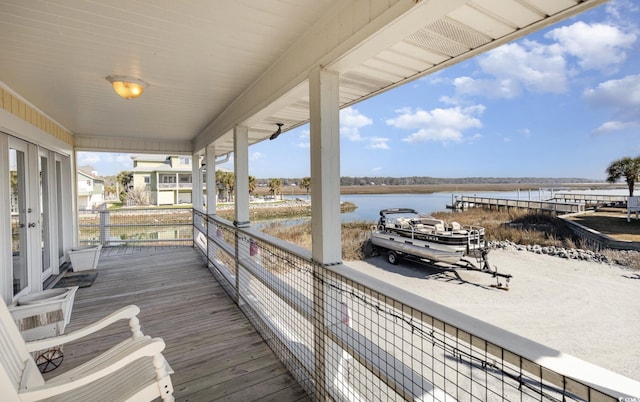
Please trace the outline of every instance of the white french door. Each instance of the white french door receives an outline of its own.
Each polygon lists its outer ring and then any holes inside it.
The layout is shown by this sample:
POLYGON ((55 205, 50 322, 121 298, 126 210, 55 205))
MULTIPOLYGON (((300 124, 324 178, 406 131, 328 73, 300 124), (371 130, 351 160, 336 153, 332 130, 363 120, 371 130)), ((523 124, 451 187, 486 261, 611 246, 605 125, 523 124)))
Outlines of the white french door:
POLYGON ((51 198, 53 187, 50 158, 50 151, 41 148, 38 155, 39 177, 39 193, 40 223, 41 265, 41 280, 42 282, 52 275, 54 266, 57 262, 57 258, 55 258, 54 249, 52 243, 53 237, 52 228, 56 223, 54 220, 56 214, 52 214, 52 203, 51 198))
MULTIPOLYGON (((10 213, 11 241, 10 278, 12 286, 12 295, 15 297, 21 294, 30 292, 34 286, 34 281, 40 282, 40 276, 35 276, 33 272, 41 272, 40 221, 40 208, 38 200, 38 171, 37 146, 10 136, 8 140, 8 177, 10 201, 9 215, 10 213)), ((34 288, 41 288, 37 283, 34 288)))
POLYGON ((0 205, 3 205, 0 214, 0 279, 0 296, 10 300, 30 292, 42 290, 44 282, 51 276, 59 273, 59 266, 65 262, 65 250, 73 245, 73 216, 71 170, 69 157, 0 132, 0 188, 0 205))

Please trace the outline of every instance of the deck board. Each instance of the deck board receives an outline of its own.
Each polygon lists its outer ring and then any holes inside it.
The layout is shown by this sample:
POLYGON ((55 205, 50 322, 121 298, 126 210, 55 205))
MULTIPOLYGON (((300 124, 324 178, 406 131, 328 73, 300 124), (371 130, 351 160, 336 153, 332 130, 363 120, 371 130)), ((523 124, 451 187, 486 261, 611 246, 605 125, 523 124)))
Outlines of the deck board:
MULTIPOLYGON (((230 299, 205 266, 201 257, 192 247, 157 248, 153 247, 116 247, 103 249, 98 267, 98 276, 92 287, 78 289, 68 332, 93 322, 125 305, 136 304, 142 309, 139 318, 145 335, 163 338, 166 344, 165 356, 175 372, 172 377, 177 401, 233 401, 276 400, 280 402, 310 400, 239 309, 230 299)), ((65 345, 63 365, 45 376, 51 377, 90 359, 127 336, 127 323, 116 324, 80 341, 65 345)))

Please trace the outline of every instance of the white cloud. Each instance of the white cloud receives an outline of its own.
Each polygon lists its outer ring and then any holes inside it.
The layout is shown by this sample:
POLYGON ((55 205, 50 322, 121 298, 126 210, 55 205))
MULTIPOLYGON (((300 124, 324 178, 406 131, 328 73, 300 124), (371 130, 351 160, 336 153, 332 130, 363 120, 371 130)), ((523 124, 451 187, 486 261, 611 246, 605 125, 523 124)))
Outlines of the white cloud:
POLYGON ((399 116, 395 118, 386 120, 386 123, 391 126, 402 129, 418 129, 402 140, 411 143, 416 143, 430 141, 434 141, 446 143, 451 142, 462 142, 464 138, 463 131, 473 128, 481 128, 482 124, 478 117, 484 112, 485 108, 483 105, 474 105, 463 108, 458 106, 446 109, 438 108, 428 111, 417 109, 413 111, 407 108, 398 110, 399 116))
POLYGON ((359 132, 359 129, 356 127, 349 127, 341 126, 340 129, 340 135, 346 138, 351 141, 360 141, 363 139, 359 132))
POLYGON ((260 152, 256 151, 257 152, 253 152, 249 155, 249 159, 250 161, 254 161, 261 160, 262 159, 264 155, 260 152))
POLYGON ((370 144, 366 147, 372 149, 377 149, 388 150, 390 149, 388 145, 388 143, 390 139, 389 138, 379 137, 371 137, 370 139, 369 137, 370 144))
POLYGON ((530 137, 531 133, 529 129, 527 128, 521 128, 523 129, 518 129, 517 132, 523 136, 523 137, 528 138, 530 137))
POLYGON ((77 162, 78 166, 90 166, 97 170, 98 174, 104 176, 112 175, 124 170, 132 170, 132 161, 129 154, 101 152, 87 152, 81 151, 77 153, 77 162))
POLYGON ((596 129, 592 133, 592 135, 598 135, 605 134, 617 131, 620 131, 635 125, 629 122, 615 121, 607 121, 602 124, 596 129))
POLYGON ((635 75, 629 75, 619 79, 606 81, 601 83, 595 88, 589 88, 585 90, 583 94, 585 99, 594 107, 610 108, 614 110, 614 115, 621 119, 640 121, 640 74, 635 75))
POLYGON ((115 160, 116 163, 121 164, 131 165, 133 163, 129 154, 117 154, 115 160))
POLYGON ((310 147, 310 131, 308 130, 303 130, 298 133, 299 142, 295 145, 299 148, 305 149, 309 149, 310 147))
POLYGON ((491 51, 478 61, 482 71, 493 76, 493 85, 484 84, 484 90, 493 90, 488 94, 497 97, 513 97, 519 95, 522 87, 531 92, 544 93, 544 92, 559 93, 564 92, 567 87, 566 63, 561 51, 557 46, 551 45, 547 46, 531 40, 525 40, 520 43, 507 44, 491 51))
POLYGON ((418 79, 417 82, 426 82, 427 84, 436 85, 444 83, 448 83, 448 78, 441 76, 444 74, 443 71, 444 70, 440 70, 436 72, 425 76, 418 79))
POLYGON ((459 100, 456 98, 444 95, 439 98, 439 100, 440 102, 445 104, 452 105, 456 105, 460 104, 459 100))
MULTIPOLYGON (((516 79, 511 78, 497 79, 476 79, 465 76, 455 78, 453 82, 457 94, 466 95, 483 95, 489 98, 502 98, 511 99, 519 96, 522 92, 521 83, 516 79)), ((458 101, 444 98, 449 103, 454 104, 458 101)))
POLYGON ((606 3, 605 8, 606 13, 612 17, 616 19, 620 19, 624 18, 626 14, 637 12, 639 8, 636 4, 632 3, 636 0, 614 0, 606 3))
POLYGON ((636 34, 623 32, 620 28, 612 25, 599 23, 589 24, 579 21, 571 25, 557 28, 547 33, 545 37, 556 40, 564 53, 574 56, 578 59, 578 64, 585 70, 593 69, 608 72, 615 70, 615 66, 625 61, 627 57, 625 50, 630 49, 637 39, 636 34))
MULTIPOLYGON (((573 24, 554 29, 545 34, 545 38, 553 42, 547 44, 526 39, 516 43, 506 44, 493 50, 478 58, 480 72, 478 76, 461 76, 453 80, 457 95, 478 95, 487 97, 512 99, 522 95, 525 91, 535 93, 565 93, 569 86, 569 78, 587 70, 598 70, 610 74, 616 71, 618 65, 627 60, 627 51, 631 50, 637 39, 634 27, 625 28, 621 25, 598 23, 590 24, 580 21, 573 24)), ((451 104, 455 99, 446 98, 451 104)))
POLYGON ((348 107, 340 111, 340 134, 348 139, 352 141, 358 141, 362 140, 359 130, 364 127, 373 124, 372 119, 362 114, 357 110, 351 107, 348 107))
POLYGON ((104 155, 109 155, 104 153, 92 152, 77 152, 77 162, 78 166, 88 166, 86 165, 93 166, 99 163, 104 161, 104 155))
POLYGON ((470 143, 474 143, 478 141, 484 137, 479 133, 477 133, 467 138, 467 142, 470 143))

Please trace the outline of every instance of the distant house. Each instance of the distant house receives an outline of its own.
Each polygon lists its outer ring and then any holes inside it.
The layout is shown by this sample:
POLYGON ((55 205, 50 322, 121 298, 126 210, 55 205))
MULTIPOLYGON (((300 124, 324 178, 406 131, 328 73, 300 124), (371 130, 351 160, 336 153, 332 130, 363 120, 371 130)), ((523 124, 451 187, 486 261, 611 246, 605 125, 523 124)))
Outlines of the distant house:
POLYGON ((147 191, 150 205, 165 205, 188 204, 192 204, 192 156, 141 155, 130 155, 133 162, 133 176, 131 184, 134 191, 147 191))
POLYGON ((89 166, 78 167, 77 172, 77 177, 78 209, 95 209, 104 202, 104 181, 93 168, 89 166))

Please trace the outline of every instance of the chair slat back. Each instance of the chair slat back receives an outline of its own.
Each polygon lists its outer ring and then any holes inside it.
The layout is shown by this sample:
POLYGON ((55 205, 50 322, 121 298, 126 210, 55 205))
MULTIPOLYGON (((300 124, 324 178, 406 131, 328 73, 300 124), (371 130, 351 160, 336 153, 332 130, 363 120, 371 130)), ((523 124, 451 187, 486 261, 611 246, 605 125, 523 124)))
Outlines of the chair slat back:
POLYGON ((32 357, 27 350, 25 342, 16 325, 4 301, 0 301, 0 308, 0 384, 4 385, 11 384, 16 393, 21 386, 31 386, 39 384, 44 384, 44 380, 42 376, 36 368, 34 373, 35 364, 32 357), (29 371, 28 376, 25 376, 25 370, 29 371), (28 383, 24 382, 28 377, 28 383))

